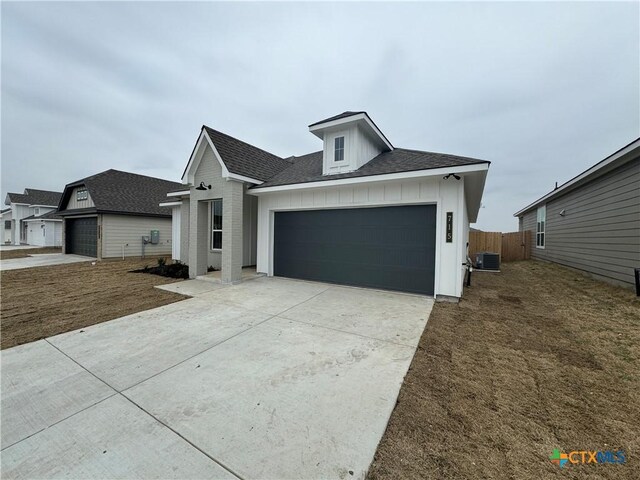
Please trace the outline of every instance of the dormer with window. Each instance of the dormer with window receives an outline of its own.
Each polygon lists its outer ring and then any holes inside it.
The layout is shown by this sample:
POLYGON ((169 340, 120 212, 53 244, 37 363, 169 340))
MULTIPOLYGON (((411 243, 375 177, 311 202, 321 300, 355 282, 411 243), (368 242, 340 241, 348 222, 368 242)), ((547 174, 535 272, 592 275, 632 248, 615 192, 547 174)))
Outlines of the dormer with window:
POLYGON ((370 118, 366 112, 345 112, 339 115, 317 122, 309 126, 310 131, 323 140, 323 175, 328 175, 351 172, 357 170, 378 155, 387 151, 393 150, 393 146, 370 118))

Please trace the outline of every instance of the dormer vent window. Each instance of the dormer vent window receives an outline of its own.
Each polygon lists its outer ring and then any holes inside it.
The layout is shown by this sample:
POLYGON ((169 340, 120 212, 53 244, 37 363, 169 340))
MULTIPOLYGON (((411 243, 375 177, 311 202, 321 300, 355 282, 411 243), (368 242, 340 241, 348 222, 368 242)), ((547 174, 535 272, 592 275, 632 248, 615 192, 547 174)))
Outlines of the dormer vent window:
POLYGON ((88 200, 88 192, 86 188, 79 188, 76 192, 76 199, 77 201, 81 201, 88 200))
POLYGON ((340 136, 335 138, 334 143, 334 160, 335 162, 344 161, 344 140, 345 140, 344 136, 340 136))

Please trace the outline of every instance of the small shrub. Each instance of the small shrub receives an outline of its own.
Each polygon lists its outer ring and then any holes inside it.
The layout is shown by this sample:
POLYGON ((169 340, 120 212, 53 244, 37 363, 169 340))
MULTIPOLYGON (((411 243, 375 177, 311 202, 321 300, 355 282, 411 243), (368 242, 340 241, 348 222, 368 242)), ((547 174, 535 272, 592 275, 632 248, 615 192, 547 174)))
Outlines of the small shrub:
POLYGON ((144 273, 157 275, 171 278, 188 279, 189 277, 189 272, 188 265, 178 261, 167 265, 165 259, 161 257, 158 261, 158 266, 154 267, 145 266, 145 267, 141 269, 133 270, 132 273, 144 273))

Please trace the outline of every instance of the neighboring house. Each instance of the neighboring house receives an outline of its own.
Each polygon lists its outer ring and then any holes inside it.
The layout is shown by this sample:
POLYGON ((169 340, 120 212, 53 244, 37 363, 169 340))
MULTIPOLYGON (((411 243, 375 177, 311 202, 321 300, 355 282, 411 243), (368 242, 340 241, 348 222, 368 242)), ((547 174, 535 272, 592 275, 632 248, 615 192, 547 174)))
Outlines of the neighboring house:
MULTIPOLYGON (((58 247, 62 246, 62 217, 58 216, 54 210, 38 215, 37 214, 27 217, 21 221, 25 224, 27 244, 45 247, 46 246, 53 246, 58 247)), ((36 208, 36 212, 40 209, 36 208)))
POLYGON ((117 257, 170 254, 172 246, 171 219, 171 210, 158 205, 168 192, 180 187, 179 183, 141 175, 114 170, 109 170, 66 185, 62 195, 57 213, 63 220, 63 252, 95 257, 99 259, 117 257))
POLYGON ((8 193, 5 200, 5 204, 10 206, 10 213, 3 213, 3 220, 11 222, 9 234, 7 232, 9 224, 5 222, 3 238, 4 242, 9 238, 9 243, 16 245, 30 243, 29 238, 35 241, 37 236, 37 242, 33 245, 48 246, 56 246, 56 225, 60 224, 60 220, 51 217, 39 218, 56 210, 61 196, 60 192, 49 191, 26 188, 22 194, 14 193, 8 193), (33 233, 29 236, 29 229, 34 228, 28 220, 37 220, 41 221, 37 225, 40 231, 37 235, 33 233))
POLYGON ((11 219, 12 215, 12 211, 11 208, 7 208, 0 211, 0 219, 2 222, 2 236, 0 239, 1 244, 11 244, 12 240, 12 223, 11 219))
POLYGON ((634 268, 640 267, 640 142, 639 138, 513 215, 519 217, 519 231, 531 230, 532 258, 550 261, 587 272, 609 282, 630 286, 634 284, 634 268))
POLYGON ((345 112, 311 125, 308 129, 323 142, 323 150, 298 157, 281 158, 203 125, 182 178, 184 186, 168 194, 169 199, 161 204, 173 208, 173 228, 180 241, 174 242, 173 257, 188 263, 191 277, 205 274, 208 266, 221 267, 221 280, 227 284, 241 280, 241 267, 255 265, 258 272, 278 276, 458 298, 462 293, 469 223, 476 221, 489 164, 483 160, 394 147, 365 112, 345 112))

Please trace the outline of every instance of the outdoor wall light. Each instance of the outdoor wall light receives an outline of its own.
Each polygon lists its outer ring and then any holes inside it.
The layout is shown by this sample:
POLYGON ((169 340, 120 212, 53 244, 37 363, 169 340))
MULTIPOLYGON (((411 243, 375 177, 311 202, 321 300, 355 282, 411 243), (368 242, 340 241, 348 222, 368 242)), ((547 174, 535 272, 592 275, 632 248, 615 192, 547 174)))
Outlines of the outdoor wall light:
POLYGON ((454 173, 451 173, 443 177, 444 180, 449 179, 452 175, 456 180, 460 180, 461 177, 458 175, 454 173))
POLYGON ((205 185, 204 182, 200 182, 200 185, 194 189, 202 191, 204 191, 208 189, 211 189, 211 185, 205 185))

